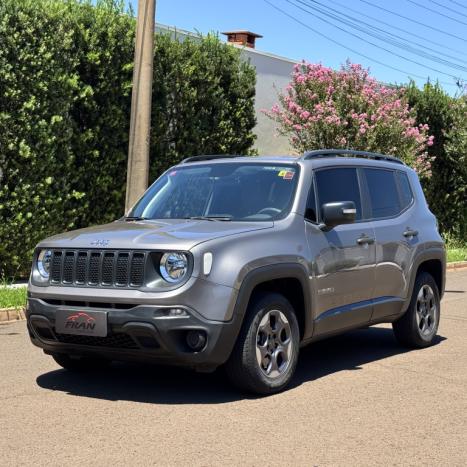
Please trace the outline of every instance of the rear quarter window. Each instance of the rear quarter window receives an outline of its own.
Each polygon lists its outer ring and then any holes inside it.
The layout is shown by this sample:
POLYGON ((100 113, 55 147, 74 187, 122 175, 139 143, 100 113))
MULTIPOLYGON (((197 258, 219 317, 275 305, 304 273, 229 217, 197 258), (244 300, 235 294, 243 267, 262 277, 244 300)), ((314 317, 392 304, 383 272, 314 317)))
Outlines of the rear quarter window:
POLYGON ((406 174, 406 173, 398 171, 397 174, 397 178, 401 197, 402 209, 406 208, 412 203, 413 199, 413 194, 411 188, 410 183, 406 174))
POLYGON ((395 216, 401 212, 402 208, 399 195, 399 191, 397 185, 395 172, 392 170, 367 168, 363 169, 365 176, 370 198, 371 212, 371 218, 375 219, 395 216))

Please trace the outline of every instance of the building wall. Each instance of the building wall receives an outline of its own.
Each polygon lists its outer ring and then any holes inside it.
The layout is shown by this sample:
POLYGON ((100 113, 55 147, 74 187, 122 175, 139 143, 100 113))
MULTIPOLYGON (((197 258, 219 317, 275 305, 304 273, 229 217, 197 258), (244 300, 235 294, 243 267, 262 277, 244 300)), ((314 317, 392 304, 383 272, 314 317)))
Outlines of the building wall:
POLYGON ((280 155, 291 154, 292 150, 287 138, 277 134, 277 124, 266 115, 262 110, 270 110, 272 106, 278 102, 278 96, 279 92, 283 91, 290 81, 293 67, 296 62, 288 59, 261 52, 255 49, 242 48, 242 57, 250 62, 256 69, 257 76, 255 105, 257 124, 254 131, 257 136, 255 147, 260 155, 280 155))
MULTIPOLYGON (((251 65, 255 67, 257 72, 255 106, 257 123, 254 129, 256 136, 255 147, 260 155, 284 155, 293 153, 287 138, 277 134, 277 127, 274 121, 269 118, 264 114, 263 110, 270 110, 273 105, 278 102, 278 93, 284 90, 290 80, 294 65, 296 61, 246 47, 231 45, 240 49, 242 58, 249 61, 251 65)), ((182 40, 187 37, 197 39, 197 35, 187 31, 163 25, 156 24, 156 33, 170 34, 175 39, 182 40)))

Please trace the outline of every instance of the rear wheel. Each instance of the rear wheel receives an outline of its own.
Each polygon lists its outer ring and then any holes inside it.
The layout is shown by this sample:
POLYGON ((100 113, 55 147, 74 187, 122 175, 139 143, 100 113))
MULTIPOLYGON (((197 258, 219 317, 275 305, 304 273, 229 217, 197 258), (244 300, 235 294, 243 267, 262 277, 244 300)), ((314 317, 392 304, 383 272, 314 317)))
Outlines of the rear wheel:
POLYGON ((405 314, 397 321, 393 323, 393 330, 398 341, 403 345, 414 348, 422 348, 431 345, 437 333, 440 316, 440 302, 438 289, 435 281, 431 275, 425 272, 421 272, 417 277, 415 282, 411 300, 409 307, 405 314))
POLYGON ((269 293, 256 297, 248 308, 244 323, 233 351, 226 365, 227 374, 233 383, 242 389, 259 394, 269 394, 281 391, 290 381, 294 373, 298 359, 299 347, 299 331, 297 319, 292 307, 286 298, 276 293, 269 293))
POLYGON ((100 369, 105 368, 111 364, 110 360, 103 359, 99 358, 81 357, 71 357, 69 354, 55 353, 52 356, 56 363, 66 370, 83 372, 88 371, 92 371, 100 369))

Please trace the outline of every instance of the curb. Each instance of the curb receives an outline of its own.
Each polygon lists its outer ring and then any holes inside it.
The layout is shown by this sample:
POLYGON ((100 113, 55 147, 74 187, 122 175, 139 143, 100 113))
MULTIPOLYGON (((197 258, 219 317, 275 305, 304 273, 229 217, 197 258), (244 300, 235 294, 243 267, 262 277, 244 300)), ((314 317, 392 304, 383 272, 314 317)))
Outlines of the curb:
POLYGON ((455 262, 447 263, 446 268, 449 272, 450 271, 467 268, 467 261, 457 261, 459 262, 455 262))
POLYGON ((4 309, 0 309, 0 325, 5 324, 10 324, 14 322, 19 321, 25 320, 24 308, 6 308, 4 309))

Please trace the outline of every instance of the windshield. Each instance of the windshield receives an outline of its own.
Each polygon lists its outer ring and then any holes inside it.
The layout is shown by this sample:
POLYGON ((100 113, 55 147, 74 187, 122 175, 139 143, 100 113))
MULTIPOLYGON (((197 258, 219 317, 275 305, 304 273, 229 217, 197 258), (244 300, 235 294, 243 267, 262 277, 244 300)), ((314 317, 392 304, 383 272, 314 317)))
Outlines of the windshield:
POLYGON ((298 176, 298 165, 280 165, 248 163, 222 163, 180 167, 173 168, 159 178, 137 203, 129 215, 130 218, 158 219, 176 219, 201 218, 209 220, 242 221, 267 221, 284 217, 288 212, 292 203, 298 176))

